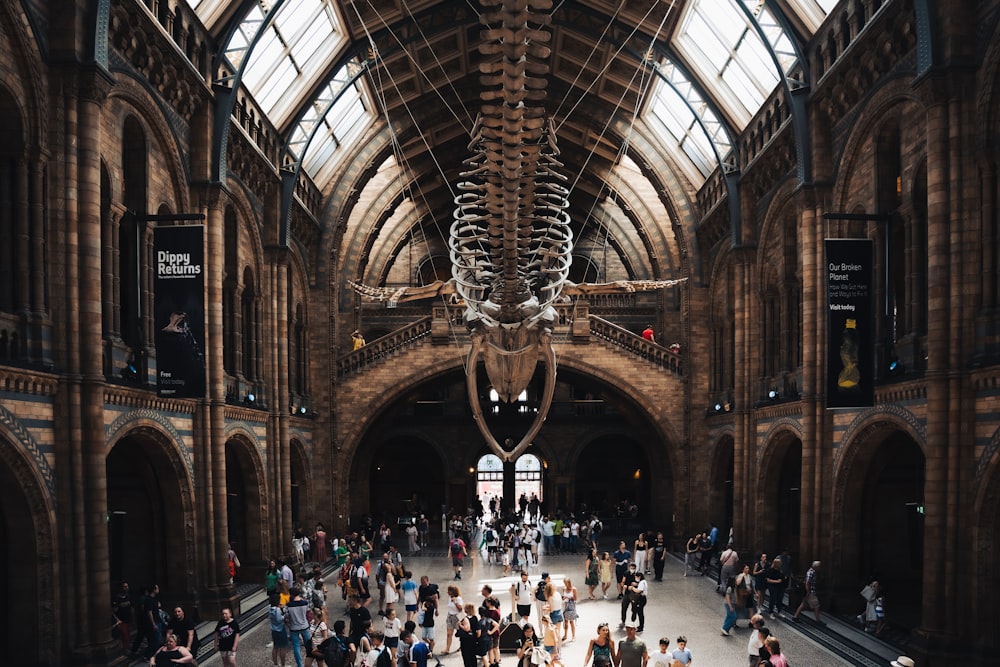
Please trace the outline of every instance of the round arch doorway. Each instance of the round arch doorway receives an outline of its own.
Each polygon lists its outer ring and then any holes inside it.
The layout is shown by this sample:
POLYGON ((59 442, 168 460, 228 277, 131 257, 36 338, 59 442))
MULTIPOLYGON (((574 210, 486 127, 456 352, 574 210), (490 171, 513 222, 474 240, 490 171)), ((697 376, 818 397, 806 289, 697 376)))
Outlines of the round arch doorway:
POLYGON ((631 530, 645 521, 661 522, 665 535, 670 533, 666 524, 673 513, 670 504, 672 489, 658 489, 657 497, 664 500, 667 506, 653 507, 652 476, 671 482, 669 471, 654 470, 642 445, 624 434, 601 436, 587 444, 580 453, 573 482, 575 506, 585 513, 596 513, 604 520, 606 532, 609 527, 608 520, 613 522, 610 527, 631 530))
POLYGON ((397 532, 396 526, 402 527, 400 520, 422 514, 434 517, 446 503, 445 492, 444 464, 437 452, 425 441, 415 436, 396 436, 374 446, 369 471, 369 512, 377 526, 379 522, 384 522, 397 532))
POLYGON ((51 610, 55 583, 53 564, 56 556, 47 515, 53 510, 46 505, 44 486, 37 483, 31 464, 0 434, 0 648, 4 664, 16 665, 53 664, 59 652, 50 640, 55 629, 55 617, 51 610))
POLYGON ((145 585, 158 584, 162 591, 175 595, 192 592, 187 572, 190 568, 184 555, 186 516, 184 484, 178 478, 183 467, 153 436, 148 437, 138 432, 133 432, 118 441, 106 458, 108 511, 110 520, 109 533, 110 575, 112 582, 129 581, 134 591, 145 585))

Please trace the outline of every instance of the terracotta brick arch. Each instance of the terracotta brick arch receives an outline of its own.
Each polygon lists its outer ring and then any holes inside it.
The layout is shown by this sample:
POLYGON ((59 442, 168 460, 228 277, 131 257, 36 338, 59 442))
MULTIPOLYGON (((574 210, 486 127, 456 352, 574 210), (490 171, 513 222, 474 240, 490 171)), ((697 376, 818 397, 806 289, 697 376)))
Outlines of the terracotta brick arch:
MULTIPOLYGON (((466 351, 464 347, 432 345, 428 339, 424 340, 395 355, 390 361, 374 365, 361 372, 347 377, 337 384, 334 404, 352 404, 351 419, 339 419, 334 430, 341 460, 353 460, 356 449, 373 423, 390 406, 415 386, 463 368, 466 351)), ((683 406, 685 398, 684 378, 613 347, 593 342, 586 345, 556 343, 558 365, 603 382, 616 389, 646 415, 664 442, 682 443, 681 430, 673 424, 671 406, 683 406)))
POLYGON ((768 517, 768 519, 758 521, 753 532, 754 538, 751 542, 756 552, 763 550, 772 553, 776 549, 789 547, 799 563, 804 562, 803 558, 798 552, 798 544, 777 544, 781 539, 779 525, 769 517, 776 517, 779 511, 775 490, 779 486, 786 459, 795 445, 801 446, 802 431, 799 424, 791 421, 784 421, 775 426, 768 434, 758 454, 756 465, 756 474, 748 477, 756 480, 750 491, 754 508, 751 514, 755 517, 768 517))
MULTIPOLYGON (((442 442, 427 431, 412 427, 390 428, 381 434, 377 442, 366 442, 366 446, 357 448, 350 462, 350 484, 355 488, 351 495, 348 516, 353 519, 362 513, 372 513, 372 494, 377 492, 377 482, 373 480, 372 469, 376 463, 392 465, 393 461, 386 461, 386 449, 395 447, 400 440, 411 440, 419 444, 420 458, 426 457, 434 461, 437 465, 432 467, 440 471, 442 488, 446 479, 444 468, 452 455, 442 442)), ((411 463, 413 468, 419 468, 425 462, 406 459, 411 463)), ((401 501, 394 511, 401 514, 405 508, 401 501)), ((416 480, 414 486, 423 487, 425 480, 416 480)), ((402 545, 401 534, 396 536, 397 547, 402 545)), ((399 526, 390 526, 394 532, 399 532, 399 526)), ((428 511, 437 511, 435 507, 427 507, 428 511)), ((399 461, 395 470, 399 471, 399 461)), ((408 469, 407 476, 412 473, 408 469)))
POLYGON ((973 527, 971 571, 976 573, 980 583, 975 587, 976 592, 972 597, 971 618, 976 619, 972 634, 975 644, 985 653, 995 653, 1000 646, 1000 636, 996 631, 994 619, 995 613, 995 596, 991 595, 1000 580, 1000 565, 997 558, 1000 553, 1000 445, 1000 428, 994 434, 981 471, 977 476, 978 483, 973 514, 976 518, 973 527))
POLYGON ((237 525, 229 525, 230 539, 237 542, 236 549, 242 564, 253 566, 266 564, 266 560, 269 556, 269 510, 268 499, 271 495, 268 491, 268 483, 264 468, 263 455, 251 434, 239 430, 227 431, 226 454, 227 492, 230 503, 237 503, 241 516, 230 517, 237 525), (238 478, 241 482, 240 497, 233 494, 237 489, 230 488, 230 482, 238 478))
MULTIPOLYGON (((151 497, 151 502, 161 504, 161 516, 157 521, 170 519, 169 526, 165 523, 151 528, 155 540, 163 539, 163 544, 154 544, 154 549, 162 550, 158 557, 163 559, 154 574, 167 577, 166 581, 158 581, 167 597, 196 597, 198 583, 194 574, 198 571, 195 560, 199 549, 195 539, 197 518, 195 511, 193 482, 181 443, 175 440, 161 424, 142 415, 137 414, 113 432, 107 443, 109 512, 116 510, 111 505, 114 484, 114 457, 141 455, 149 467, 149 473, 155 480, 160 492, 157 497, 151 497), (138 454, 132 450, 141 446, 142 452, 138 454)), ((154 583, 143 581, 136 584, 154 583)))
POLYGON ((832 553, 827 557, 832 568, 827 569, 828 574, 838 576, 830 588, 852 601, 857 592, 854 588, 858 579, 870 573, 859 571, 863 560, 861 532, 859 528, 859 519, 867 510, 864 506, 865 490, 871 482, 872 467, 883 445, 895 438, 905 438, 913 442, 923 453, 926 448, 925 436, 915 416, 898 405, 887 405, 867 411, 859 416, 846 432, 838 450, 834 469, 830 525, 830 541, 832 553))
MULTIPOLYGON (((390 407, 415 386, 464 369, 466 347, 457 345, 435 345, 426 337, 395 353, 389 358, 343 378, 335 387, 334 404, 349 404, 353 407, 349 418, 339 418, 335 424, 333 461, 351 462, 333 466, 332 475, 335 492, 334 507, 351 507, 351 479, 358 479, 354 462, 365 436, 390 407)), ((556 356, 559 366, 602 382, 615 389, 646 417, 659 442, 664 443, 669 457, 675 457, 682 439, 682 428, 674 424, 673 417, 685 403, 685 378, 656 366, 616 347, 596 342, 585 344, 556 342, 556 356)), ((670 470, 680 470, 678 462, 671 459, 670 470)), ((650 453, 650 461, 658 458, 650 453)))
POLYGON ((3 542, 12 547, 2 559, 8 566, 0 574, 6 581, 0 588, 5 594, 1 599, 22 601, 15 613, 0 612, 0 637, 11 640, 3 643, 14 653, 6 653, 4 660, 10 664, 57 664, 59 647, 50 640, 57 631, 57 606, 49 603, 56 598, 58 577, 55 509, 42 476, 5 427, 0 425, 0 520, 3 526, 3 542))

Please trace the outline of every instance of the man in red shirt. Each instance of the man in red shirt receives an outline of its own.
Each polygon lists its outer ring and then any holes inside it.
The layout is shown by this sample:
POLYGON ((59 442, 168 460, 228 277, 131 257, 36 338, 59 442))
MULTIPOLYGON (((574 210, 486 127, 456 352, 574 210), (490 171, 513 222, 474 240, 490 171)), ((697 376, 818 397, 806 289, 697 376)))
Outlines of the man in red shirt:
POLYGON ((454 580, 460 580, 464 557, 467 553, 466 546, 463 540, 457 536, 450 542, 450 553, 452 560, 452 565, 455 573, 454 580))

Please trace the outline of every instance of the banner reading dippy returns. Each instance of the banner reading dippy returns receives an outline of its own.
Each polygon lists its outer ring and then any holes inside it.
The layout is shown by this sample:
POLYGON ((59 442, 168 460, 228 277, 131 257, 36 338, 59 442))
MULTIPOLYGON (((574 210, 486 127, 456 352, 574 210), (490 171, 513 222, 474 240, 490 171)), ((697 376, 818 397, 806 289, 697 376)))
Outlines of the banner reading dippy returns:
POLYGON ((827 264, 828 328, 827 353, 828 358, 827 387, 827 408, 868 407, 874 404, 874 392, 873 245, 868 239, 827 239, 825 243, 827 264))
POLYGON ((154 235, 155 284, 154 301, 157 384, 158 395, 165 397, 201 398, 205 396, 206 382, 203 348, 205 338, 203 226, 199 225, 156 227, 154 235))

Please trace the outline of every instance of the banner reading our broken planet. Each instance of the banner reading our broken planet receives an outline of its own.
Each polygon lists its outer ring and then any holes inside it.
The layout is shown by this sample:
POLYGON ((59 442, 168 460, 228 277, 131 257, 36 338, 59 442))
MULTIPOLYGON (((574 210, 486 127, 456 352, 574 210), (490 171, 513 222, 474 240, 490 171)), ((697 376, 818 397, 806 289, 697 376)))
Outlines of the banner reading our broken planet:
POLYGON ((827 387, 827 408, 847 408, 872 406, 874 402, 874 338, 873 306, 873 243, 866 239, 827 239, 825 243, 827 264, 828 326, 827 354, 828 358, 827 387))

